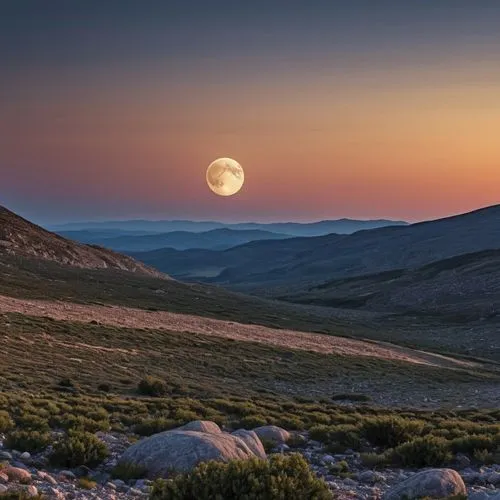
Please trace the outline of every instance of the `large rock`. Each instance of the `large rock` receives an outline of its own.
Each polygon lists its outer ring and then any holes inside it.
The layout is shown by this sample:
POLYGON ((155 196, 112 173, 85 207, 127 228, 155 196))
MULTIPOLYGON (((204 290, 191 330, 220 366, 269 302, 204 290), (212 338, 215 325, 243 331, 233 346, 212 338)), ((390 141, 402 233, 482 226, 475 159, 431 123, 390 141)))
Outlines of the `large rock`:
POLYGON ((253 453, 259 458, 266 459, 267 457, 264 447, 261 442, 258 436, 254 431, 242 429, 233 432, 232 435, 238 437, 243 440, 253 453))
POLYGON ((25 483, 31 482, 32 478, 31 473, 27 470, 21 468, 10 466, 4 467, 2 471, 9 479, 11 481, 25 483))
POLYGON ((259 427, 254 429, 254 431, 260 439, 272 442, 276 444, 281 444, 285 443, 289 440, 291 436, 289 432, 282 428, 277 426, 270 425, 259 427))
POLYGON ((211 421, 207 421, 197 420, 198 421, 193 421, 180 427, 175 429, 176 430, 194 431, 215 434, 219 434, 222 432, 220 428, 216 423, 211 421))
POLYGON ((399 500, 403 499, 410 500, 425 497, 429 497, 437 499, 457 495, 467 495, 466 487, 460 475, 455 471, 451 469, 430 469, 414 474, 409 478, 398 484, 388 491, 383 498, 385 500, 399 500))
POLYGON ((194 431, 179 430, 175 429, 157 434, 137 442, 127 449, 120 459, 120 463, 130 463, 146 469, 149 478, 166 477, 170 471, 189 471, 201 462, 216 460, 226 462, 233 459, 246 459, 256 456, 242 439, 227 433, 205 433, 194 431))

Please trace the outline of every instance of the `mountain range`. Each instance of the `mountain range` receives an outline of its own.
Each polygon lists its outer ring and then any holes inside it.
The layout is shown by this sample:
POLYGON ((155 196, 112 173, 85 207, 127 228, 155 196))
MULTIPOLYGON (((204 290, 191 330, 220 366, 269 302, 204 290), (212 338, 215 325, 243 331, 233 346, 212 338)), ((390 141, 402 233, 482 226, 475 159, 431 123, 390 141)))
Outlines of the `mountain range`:
POLYGON ((90 231, 94 232, 113 231, 130 232, 141 232, 145 234, 164 233, 175 231, 202 232, 225 228, 235 230, 257 230, 283 234, 291 236, 318 236, 332 233, 347 234, 364 229, 370 229, 392 225, 404 225, 408 223, 403 221, 379 219, 373 220, 357 220, 344 218, 336 220, 326 220, 314 222, 275 222, 265 223, 253 222, 227 223, 212 221, 166 220, 133 220, 90 222, 75 222, 66 224, 47 226, 50 230, 58 232, 77 231, 90 231))
POLYGON ((451 287, 462 287, 467 282, 467 289, 476 296, 481 293, 493 293, 492 299, 499 300, 495 290, 500 290, 500 270, 495 264, 498 254, 483 251, 500 249, 500 204, 465 214, 416 224, 360 231, 350 235, 331 235, 307 238, 295 238, 278 241, 257 241, 223 251, 195 250, 178 251, 166 249, 131 255, 149 265, 182 279, 214 283, 248 293, 312 304, 325 305, 353 304, 386 310, 407 299, 409 290, 416 290, 412 280, 420 282, 420 292, 412 299, 414 308, 425 298, 427 304, 431 302, 435 293, 442 295, 451 287), (445 274, 429 278, 437 269, 447 270, 446 283, 438 281, 445 279, 445 274), (462 260, 452 258, 467 254, 473 254, 465 258, 468 267, 464 273, 462 260), (436 262, 434 270, 424 267, 436 262), (458 267, 450 272, 449 266, 458 267), (428 292, 427 288, 435 289, 433 293, 428 292), (403 287, 408 294, 403 295, 403 287))
POLYGON ((222 250, 257 240, 272 240, 290 238, 288 234, 275 233, 258 229, 238 230, 226 228, 221 228, 202 232, 174 231, 166 233, 145 234, 122 234, 110 236, 103 231, 84 230, 80 231, 60 231, 60 235, 83 243, 99 245, 111 249, 124 252, 153 250, 167 247, 179 250, 183 250, 195 248, 222 250))

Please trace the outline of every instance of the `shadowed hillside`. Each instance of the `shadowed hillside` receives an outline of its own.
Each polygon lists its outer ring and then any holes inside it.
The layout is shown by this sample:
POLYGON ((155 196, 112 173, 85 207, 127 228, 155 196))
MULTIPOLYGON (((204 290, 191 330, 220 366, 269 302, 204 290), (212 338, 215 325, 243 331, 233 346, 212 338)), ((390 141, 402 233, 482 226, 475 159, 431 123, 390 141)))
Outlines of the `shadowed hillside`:
POLYGON ((119 269, 149 276, 164 277, 161 273, 131 258, 102 248, 76 243, 50 232, 22 218, 5 208, 0 206, 0 256, 5 255, 16 257, 27 257, 42 260, 51 261, 74 267, 93 269, 119 269))
POLYGON ((330 235, 314 238, 297 238, 280 241, 254 242, 222 252, 194 251, 176 252, 172 250, 163 250, 133 255, 144 262, 172 275, 190 279, 210 281, 254 293, 264 293, 274 296, 281 296, 291 292, 298 293, 326 280, 358 276, 392 270, 416 268, 432 262, 463 254, 489 249, 500 248, 500 204, 469 213, 448 218, 405 226, 396 226, 357 232, 351 235, 330 235))
POLYGON ((280 297, 294 302, 334 307, 362 308, 383 311, 416 312, 470 319, 487 319, 500 318, 500 250, 488 250, 480 252, 462 255, 435 262, 413 270, 396 270, 352 278, 333 280, 311 287, 299 294, 280 297))

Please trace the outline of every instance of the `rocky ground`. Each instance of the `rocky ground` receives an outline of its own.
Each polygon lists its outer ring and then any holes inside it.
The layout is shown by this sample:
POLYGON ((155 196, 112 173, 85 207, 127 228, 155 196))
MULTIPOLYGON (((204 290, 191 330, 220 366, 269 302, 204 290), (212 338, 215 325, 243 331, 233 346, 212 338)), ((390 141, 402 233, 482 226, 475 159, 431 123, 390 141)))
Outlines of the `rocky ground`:
MULTIPOLYGON (((113 433, 97 433, 98 437, 109 447, 110 454, 107 460, 93 470, 84 466, 69 470, 49 468, 47 457, 50 452, 50 448, 39 454, 22 453, 3 448, 1 436, 0 439, 0 494, 10 491, 24 490, 28 495, 35 496, 41 494, 48 499, 98 499, 105 500, 137 498, 147 498, 153 481, 145 479, 136 479, 126 482, 119 479, 112 479, 111 471, 122 455, 131 445, 127 435, 113 433)), ((287 444, 280 444, 271 451, 277 453, 300 452, 307 460, 315 473, 326 481, 337 499, 351 499, 375 500, 383 498, 389 499, 395 487, 407 481, 421 471, 406 469, 389 468, 374 470, 364 465, 358 452, 349 452, 338 454, 327 453, 321 443, 308 439, 304 432, 304 443, 301 448, 291 449, 287 444)), ((458 455, 455 459, 454 470, 458 471, 467 488, 468 498, 475 500, 500 500, 500 464, 480 467, 474 467, 466 456, 458 455)))

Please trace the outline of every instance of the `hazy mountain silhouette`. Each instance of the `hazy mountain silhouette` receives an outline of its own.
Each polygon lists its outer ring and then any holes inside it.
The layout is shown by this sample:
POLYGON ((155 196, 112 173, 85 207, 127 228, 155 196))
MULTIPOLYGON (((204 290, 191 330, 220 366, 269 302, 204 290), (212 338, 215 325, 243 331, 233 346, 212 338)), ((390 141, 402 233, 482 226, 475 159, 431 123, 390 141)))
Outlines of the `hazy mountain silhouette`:
POLYGON ((277 241, 260 241, 250 243, 221 252, 188 250, 181 252, 170 249, 134 254, 137 258, 163 271, 191 279, 215 282, 243 290, 278 295, 294 292, 301 292, 309 287, 332 279, 359 276, 391 270, 416 268, 432 262, 463 254, 490 249, 500 248, 500 204, 465 214, 406 226, 388 227, 359 232, 349 235, 331 235, 309 238, 296 238, 277 241))
POLYGON ((81 222, 50 226, 49 229, 60 232, 88 230, 92 232, 105 230, 138 231, 149 233, 163 233, 175 231, 204 232, 216 229, 228 228, 234 230, 258 230, 295 236, 318 236, 332 233, 349 234, 359 230, 396 225, 407 225, 405 221, 379 220, 361 220, 342 219, 338 220, 326 220, 317 222, 305 223, 292 222, 264 223, 250 222, 246 223, 223 223, 214 221, 164 220, 159 221, 141 220, 90 222, 81 222))
POLYGON ((97 244, 118 251, 148 251, 167 247, 182 250, 196 248, 222 250, 253 241, 258 240, 270 240, 290 238, 289 235, 260 230, 237 230, 226 228, 221 228, 203 232, 174 231, 167 233, 150 234, 144 235, 129 234, 109 236, 105 231, 96 232, 89 230, 59 232, 60 235, 85 243, 97 244))

